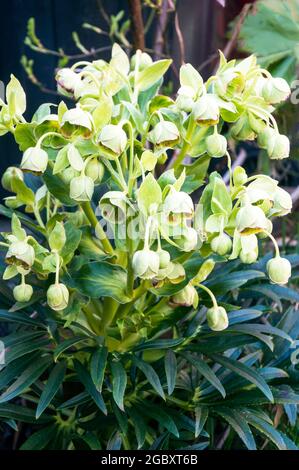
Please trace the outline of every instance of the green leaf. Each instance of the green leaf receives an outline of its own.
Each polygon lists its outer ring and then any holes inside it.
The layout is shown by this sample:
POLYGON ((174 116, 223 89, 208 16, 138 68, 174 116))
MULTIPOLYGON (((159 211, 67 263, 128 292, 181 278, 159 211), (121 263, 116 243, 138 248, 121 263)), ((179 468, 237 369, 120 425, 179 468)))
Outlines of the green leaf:
POLYGON ((63 381, 65 375, 66 367, 66 363, 62 360, 60 363, 56 364, 52 370, 46 383, 44 389, 40 398, 36 412, 36 418, 38 419, 51 402, 57 392, 63 381))
POLYGON ((24 91, 20 83, 15 76, 11 74, 11 78, 6 88, 6 97, 8 105, 9 113, 12 115, 22 116, 26 109, 26 96, 24 91))
POLYGON ((174 348, 179 345, 186 340, 184 339, 186 338, 177 338, 175 339, 160 339, 148 341, 146 341, 138 345, 134 348, 134 351, 140 351, 153 349, 156 350, 162 350, 172 348, 174 348))
POLYGON ((27 148, 32 147, 34 147, 37 141, 37 140, 34 134, 34 130, 36 126, 36 124, 25 123, 21 123, 16 126, 14 134, 14 138, 16 142, 19 146, 20 151, 24 152, 27 148))
POLYGON ((238 361, 222 356, 213 354, 211 357, 214 361, 226 368, 234 372, 247 380, 261 390, 268 399, 272 404, 274 401, 273 395, 268 385, 262 376, 255 370, 238 361))
POLYGON ((209 414, 209 410, 208 407, 201 406, 195 408, 195 438, 196 438, 200 435, 207 420, 209 414))
POLYGON ((51 440, 56 434, 57 432, 57 427, 56 425, 52 425, 41 429, 33 434, 21 445, 20 450, 40 450, 44 449, 51 440))
POLYGON ((65 243, 62 249, 60 254, 63 259, 65 264, 67 264, 70 260, 74 254, 78 247, 80 243, 82 234, 82 231, 74 226, 71 222, 65 222, 64 227, 67 243, 65 243))
POLYGON ((112 387, 113 397, 118 407, 124 412, 124 396, 127 383, 127 375, 125 370, 121 363, 113 361, 111 364, 112 378, 112 387))
POLYGON ((177 371, 177 363, 176 356, 174 352, 170 350, 168 350, 165 356, 164 361, 165 370, 167 382, 168 391, 168 395, 172 394, 175 388, 176 383, 177 371))
POLYGON ((139 408, 141 414, 144 414, 157 421, 159 424, 165 428, 171 433, 178 438, 179 438, 179 432, 175 423, 168 413, 166 413, 162 407, 158 407, 153 405, 151 405, 148 403, 144 403, 139 407, 138 405, 138 410, 139 408))
MULTIPOLYGON (((6 403, 0 406, 0 417, 10 419, 12 419, 26 423, 30 423, 36 424, 37 422, 34 410, 25 407, 20 405, 15 405, 10 403, 6 403)), ((44 414, 43 416, 39 418, 38 423, 39 424, 45 423, 50 421, 54 418, 52 416, 48 416, 44 414)))
POLYGON ((49 338, 43 338, 39 338, 35 340, 31 340, 25 341, 15 345, 7 350, 5 360, 7 365, 18 358, 30 353, 38 350, 41 351, 42 349, 50 346, 51 342, 49 338))
POLYGON ((89 432, 85 434, 80 438, 89 446, 89 448, 92 450, 102 450, 101 444, 97 437, 91 432, 89 432))
POLYGON ((136 437, 138 446, 138 450, 142 448, 144 444, 146 435, 147 429, 146 425, 140 413, 137 411, 132 407, 131 407, 127 409, 132 422, 136 437))
POLYGON ((74 287, 78 289, 83 295, 86 295, 92 298, 107 297, 111 297, 120 303, 125 303, 131 300, 126 293, 127 273, 122 267, 105 262, 91 262, 93 263, 86 264, 79 270, 71 274, 74 287))
POLYGON ((83 365, 79 361, 75 360, 74 362, 75 368, 76 371, 80 380, 91 397, 102 412, 106 415, 107 415, 107 409, 101 394, 96 388, 88 372, 83 365))
POLYGON ((56 362, 60 355, 68 349, 73 346, 79 343, 80 342, 88 340, 88 338, 83 336, 75 336, 73 337, 63 341, 55 348, 54 353, 54 361, 56 362))
POLYGON ((67 206, 75 206, 78 204, 69 197, 69 185, 66 185, 62 180, 62 179, 55 175, 54 176, 48 168, 43 175, 43 179, 50 193, 62 203, 67 206))
POLYGON ((257 429, 260 433, 265 435, 269 439, 281 450, 286 450, 286 445, 283 438, 279 432, 271 425, 254 414, 247 411, 242 413, 247 422, 257 429))
POLYGON ((0 397, 0 403, 4 403, 11 400, 29 388, 31 384, 37 380, 48 367, 52 361, 52 358, 48 356, 41 358, 37 360, 26 369, 22 373, 17 379, 16 381, 11 384, 8 388, 0 397))
POLYGON ((26 205, 33 206, 35 202, 35 196, 33 191, 27 187, 25 183, 21 180, 17 178, 12 178, 11 185, 13 192, 15 192, 17 196, 18 201, 26 205))
POLYGON ((51 250, 61 251, 64 246, 66 242, 66 235, 63 224, 60 222, 56 222, 54 228, 51 232, 48 240, 51 250))
POLYGON ((157 393, 165 400, 165 396, 161 384, 159 377, 155 371, 152 366, 151 366, 145 362, 139 359, 135 356, 133 355, 132 357, 132 361, 135 366, 141 370, 149 382, 157 393))
POLYGON ((159 185, 152 174, 153 173, 149 173, 145 178, 143 182, 142 182, 138 191, 137 200, 139 209, 145 214, 143 215, 149 215, 157 212, 158 207, 162 200, 162 191, 159 185))
POLYGON ((169 58, 164 60, 157 61, 147 67, 139 73, 137 78, 136 85, 139 91, 144 91, 148 89, 161 79, 168 69, 172 62, 169 58))
POLYGON ((50 103, 44 103, 40 105, 34 114, 32 118, 31 122, 39 123, 43 122, 44 118, 50 115, 51 113, 51 106, 55 106, 54 104, 50 103))
POLYGON ((201 375, 219 391, 221 395, 225 398, 226 394, 225 390, 223 386, 218 378, 211 368, 207 365, 205 361, 202 360, 197 357, 195 358, 188 354, 184 354, 181 355, 196 368, 201 375))
POLYGON ((243 417, 239 412, 232 409, 222 407, 215 410, 218 415, 225 419, 234 430, 239 437, 244 443, 249 450, 256 450, 256 444, 251 430, 246 421, 243 417))
POLYGON ((59 151, 56 157, 53 169, 53 175, 57 175, 56 174, 61 172, 66 168, 69 166, 68 153, 68 148, 67 146, 63 146, 59 151))
POLYGON ((211 208, 214 214, 218 214, 229 215, 232 209, 232 202, 231 197, 229 193, 223 180, 219 178, 215 178, 214 183, 213 194, 212 192, 211 208))
POLYGON ((103 345, 100 349, 94 352, 91 358, 91 362, 90 367, 91 377, 97 389, 101 392, 104 379, 105 371, 107 362, 108 352, 107 348, 103 345))

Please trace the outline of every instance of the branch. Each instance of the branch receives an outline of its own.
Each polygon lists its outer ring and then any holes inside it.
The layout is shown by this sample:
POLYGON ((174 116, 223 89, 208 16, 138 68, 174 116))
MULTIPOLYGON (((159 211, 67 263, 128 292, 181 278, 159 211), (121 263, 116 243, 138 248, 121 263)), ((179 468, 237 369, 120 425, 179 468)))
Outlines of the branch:
POLYGON ((164 35, 166 30, 168 18, 168 0, 162 0, 162 3, 158 20, 157 24, 156 35, 154 43, 155 56, 155 60, 160 57, 163 51, 164 43, 164 35))
POLYGON ((128 0, 130 12, 132 17, 132 21, 133 39, 135 49, 139 49, 143 51, 145 48, 145 43, 144 26, 142 14, 142 9, 140 0, 128 0))
POLYGON ((181 30, 179 22, 178 14, 176 11, 175 18, 175 28, 177 36, 179 46, 180 56, 180 63, 181 65, 184 64, 185 60, 185 47, 183 35, 181 30))

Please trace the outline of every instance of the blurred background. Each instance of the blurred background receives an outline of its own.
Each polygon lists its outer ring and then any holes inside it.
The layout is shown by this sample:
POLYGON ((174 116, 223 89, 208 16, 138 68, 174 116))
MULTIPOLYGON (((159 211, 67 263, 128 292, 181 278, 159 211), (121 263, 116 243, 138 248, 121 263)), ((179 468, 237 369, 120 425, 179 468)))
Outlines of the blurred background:
MULTIPOLYGON (((37 107, 43 102, 58 103, 61 98, 56 91, 54 75, 57 69, 80 60, 109 59, 112 42, 117 42, 131 54, 137 47, 149 53, 156 59, 167 56, 173 57, 173 65, 163 89, 172 94, 177 88, 179 67, 184 62, 191 62, 205 78, 212 74, 218 62, 218 49, 222 50, 227 58, 240 58, 252 53, 257 55, 259 62, 275 75, 284 77, 294 89, 293 99, 279 108, 276 116, 282 132, 291 138, 291 158, 286 161, 271 161, 251 142, 244 142, 235 149, 234 160, 243 165, 251 173, 256 171, 266 173, 279 180, 281 185, 292 194, 295 209, 290 217, 278 222, 274 231, 283 238, 280 243, 296 247, 299 223, 298 213, 299 195, 299 167, 298 110, 299 84, 298 80, 299 44, 299 0, 106 0, 8 0, 1 2, 2 16, 0 51, 0 79, 6 84, 11 73, 18 77, 25 89, 28 98, 27 119, 30 119, 37 107)), ((8 166, 20 162, 20 155, 10 134, 0 138, 1 174, 8 166)), ((216 161, 217 170, 221 172, 221 162, 216 161)), ((2 189, 1 198, 6 195, 2 189)))

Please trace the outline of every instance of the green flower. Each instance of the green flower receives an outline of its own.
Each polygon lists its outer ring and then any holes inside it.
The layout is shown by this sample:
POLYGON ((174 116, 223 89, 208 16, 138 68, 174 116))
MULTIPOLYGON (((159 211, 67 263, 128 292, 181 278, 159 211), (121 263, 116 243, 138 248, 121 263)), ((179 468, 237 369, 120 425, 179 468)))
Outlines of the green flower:
POLYGON ((15 264, 23 267, 27 269, 33 265, 35 258, 35 253, 33 247, 24 241, 15 241, 10 245, 6 255, 5 261, 9 264, 15 264))
POLYGON ((196 102, 194 106, 193 111, 194 118, 198 124, 203 125, 209 126, 217 124, 219 120, 220 114, 219 106, 215 95, 207 93, 200 98, 196 102))
POLYGON ((262 95, 267 103, 276 104, 286 100, 291 92, 290 88, 288 84, 285 79, 277 77, 273 77, 266 80, 263 85, 262 90, 262 95))
POLYGON ((99 162, 97 158, 92 158, 87 164, 85 170, 85 174, 94 181, 95 184, 99 184, 101 182, 104 175, 105 170, 104 165, 100 162, 99 162))
POLYGON ((207 137, 206 140, 206 144, 207 152, 208 152, 210 156, 217 158, 222 157, 226 154, 227 150, 227 141, 225 137, 217 133, 218 134, 213 134, 207 137))
POLYGON ((24 180, 23 171, 16 167, 8 167, 4 173, 1 180, 1 183, 4 189, 8 191, 13 192, 12 185, 12 180, 14 179, 18 179, 22 181, 24 180))
POLYGON ((267 270, 268 275, 272 283, 282 285, 287 284, 291 275, 291 265, 289 261, 285 258, 279 257, 281 256, 276 256, 276 257, 268 261, 266 268, 267 270))
POLYGON ((90 177, 83 175, 80 176, 75 178, 71 180, 70 187, 70 197, 75 200, 79 202, 90 201, 92 198, 93 193, 94 189, 94 183, 93 181, 90 177))
POLYGON ((192 306, 196 308, 198 304, 198 294, 195 288, 192 284, 188 284, 188 285, 183 288, 183 289, 173 296, 171 298, 171 303, 176 305, 179 306, 183 306, 188 307, 192 306))
POLYGON ((152 131, 148 135, 148 140, 154 144, 158 146, 164 146, 171 147, 175 145, 179 142, 180 136, 179 130, 175 124, 169 121, 165 121, 163 120, 156 124, 152 131))
POLYGON ((210 328, 215 331, 221 331, 227 328, 229 324, 229 322, 226 310, 223 307, 219 306, 213 306, 212 308, 208 309, 207 314, 207 321, 210 328))
POLYGON ((25 171, 31 172, 35 174, 40 174, 44 173, 47 167, 48 163, 48 153, 39 147, 29 147, 24 153, 22 158, 21 165, 21 169, 25 171))
POLYGON ((266 217, 262 209, 256 206, 250 204, 246 204, 246 205, 240 208, 237 214, 236 219, 236 227, 239 232, 244 234, 257 233, 263 230, 266 230, 268 226, 266 217))
POLYGON ((55 283, 48 288, 47 293, 47 302, 50 308, 56 311, 59 311, 64 309, 68 306, 69 298, 69 292, 67 288, 64 284, 60 283, 55 283))
POLYGON ((102 145, 104 147, 110 150, 117 156, 124 152, 127 145, 127 136, 125 132, 120 125, 107 124, 109 125, 104 126, 100 133, 99 137, 99 141, 102 145))
POLYGON ((13 295, 16 301, 19 302, 29 302, 33 294, 33 290, 32 286, 24 283, 14 287, 13 291, 13 295))
POLYGON ((211 242, 211 247, 213 251, 221 256, 223 256, 227 254, 231 251, 232 246, 232 242, 230 237, 227 234, 223 233, 215 237, 211 242))
POLYGON ((151 279, 155 277, 158 273, 159 269, 160 261, 159 255, 154 251, 145 248, 145 249, 135 252, 132 263, 133 269, 136 277, 144 279, 151 279))

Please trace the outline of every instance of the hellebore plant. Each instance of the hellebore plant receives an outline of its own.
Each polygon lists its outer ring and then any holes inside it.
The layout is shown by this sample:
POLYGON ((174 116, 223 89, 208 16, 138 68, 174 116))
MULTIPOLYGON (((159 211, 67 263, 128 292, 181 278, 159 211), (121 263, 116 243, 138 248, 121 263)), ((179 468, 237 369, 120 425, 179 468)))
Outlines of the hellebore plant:
MULTIPOLYGON (((152 393, 165 399, 166 388, 169 401, 190 414, 197 410, 195 439, 203 435, 207 413, 199 415, 200 390, 195 389, 193 399, 171 398, 175 385, 177 355, 196 350, 197 338, 202 331, 207 335, 227 329, 230 325, 229 314, 239 308, 213 290, 213 277, 225 272, 224 263, 231 267, 257 263, 262 238, 269 237, 274 247, 274 257, 268 261, 266 268, 271 284, 286 285, 291 275, 290 260, 282 257, 272 233, 272 219, 290 213, 292 204, 290 196, 270 177, 263 175, 248 176, 242 167, 231 168, 230 147, 234 140, 256 140, 273 160, 289 156, 289 138, 280 134, 273 113, 274 105, 288 98, 290 90, 284 79, 274 78, 257 64, 254 55, 237 63, 226 60, 221 53, 218 71, 206 83, 190 63, 180 68, 180 87, 175 98, 158 94, 164 75, 170 66, 171 60, 153 61, 147 54, 137 51, 130 61, 125 52, 115 43, 110 61, 79 62, 58 72, 56 76, 59 93, 75 100, 76 104, 68 107, 63 100, 58 105, 42 104, 28 123, 25 118, 26 96, 18 80, 13 75, 6 89, 6 102, 1 102, 0 125, 1 136, 10 131, 23 154, 19 167, 8 167, 2 178, 3 187, 12 193, 5 201, 2 213, 11 217, 11 233, 1 233, 6 266, 3 277, 15 300, 11 313, 0 316, 0 320, 15 321, 27 318, 32 328, 30 346, 21 355, 23 359, 39 351, 37 362, 20 367, 17 376, 29 366, 32 370, 31 379, 19 387, 3 381, 8 387, 0 397, 0 405, 20 395, 50 367, 53 350, 56 364, 42 387, 40 380, 33 393, 38 395, 37 419, 49 405, 49 416, 54 416, 48 435, 50 442, 52 429, 69 430, 68 437, 55 445, 73 449, 72 433, 92 444, 84 430, 80 430, 79 417, 111 412, 117 420, 117 441, 127 449, 132 445, 126 436, 126 411, 135 427, 138 414, 132 403, 152 393), (214 158, 226 160, 230 178, 228 187, 216 171, 209 173, 209 164, 214 158), (162 386, 158 374, 150 364, 165 360, 166 385, 162 386), (66 373, 68 377, 64 406, 57 394, 66 373), (74 375, 78 375, 86 391, 77 387, 69 394, 74 375), (143 380, 137 380, 136 369, 148 379, 143 391, 143 380), (201 195, 197 201, 191 194, 200 188, 201 195), (41 345, 34 348, 36 336, 41 345), (43 333, 34 330, 34 323, 43 333)), ((204 361, 189 355, 184 358, 206 378, 214 394, 217 388, 224 397, 225 391, 215 373, 204 361)), ((172 418, 146 411, 168 431, 178 437, 177 427, 172 418)), ((153 431, 148 434, 139 423, 137 441, 139 447, 150 446, 154 439, 153 431)), ((252 380, 272 400, 272 393, 264 380, 252 380)), ((250 449, 255 445, 242 434, 241 438, 250 449)), ((99 446, 99 437, 94 435, 94 446, 99 446)), ((13 363, 18 363, 12 347, 13 363)))

